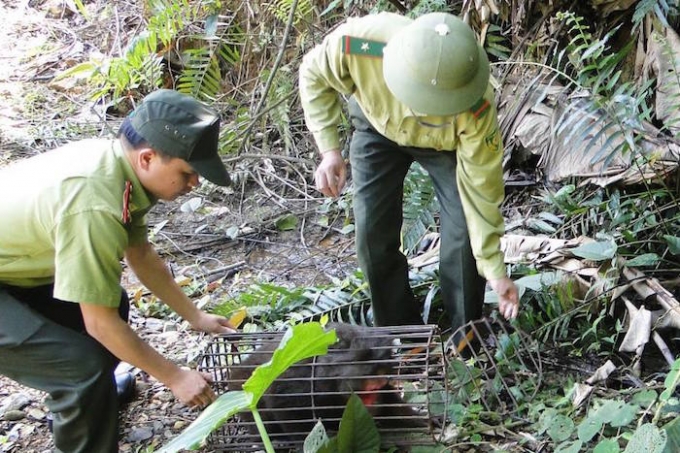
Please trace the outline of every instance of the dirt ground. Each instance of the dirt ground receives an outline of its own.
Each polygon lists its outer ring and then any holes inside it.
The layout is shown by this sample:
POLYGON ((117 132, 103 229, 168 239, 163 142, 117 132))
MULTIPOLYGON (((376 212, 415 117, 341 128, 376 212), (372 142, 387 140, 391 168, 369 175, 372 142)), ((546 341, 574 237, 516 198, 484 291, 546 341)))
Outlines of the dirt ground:
MULTIPOLYGON (((49 150, 70 140, 107 135, 112 128, 103 119, 102 109, 87 100, 85 87, 73 81, 54 82, 54 76, 60 71, 87 59, 88 55, 113 53, 120 43, 122 28, 133 28, 139 21, 137 7, 125 2, 84 2, 88 13, 88 20, 79 15, 73 2, 58 0, 4 0, 0 5, 3 28, 0 39, 0 166, 49 150)), ((173 203, 161 203, 150 213, 150 226, 154 229, 153 240, 177 276, 185 276, 198 282, 206 278, 214 281, 209 294, 199 294, 195 297, 211 305, 231 298, 255 282, 276 282, 280 284, 315 285, 354 270, 352 241, 325 228, 307 224, 304 237, 297 232, 282 233, 262 228, 262 219, 276 214, 276 208, 252 188, 222 189, 204 185, 195 193, 173 203), (199 197, 202 209, 192 212, 181 207, 193 197, 199 197), (231 226, 250 232, 234 240, 224 234, 231 226)), ((165 444, 199 415, 176 401, 169 390, 142 371, 136 369, 138 396, 121 411, 121 452, 139 452, 165 444)), ((17 409, 0 421, 0 453, 39 453, 51 451, 53 445, 47 425, 48 411, 43 403, 44 395, 0 376, 0 407, 13 403, 17 409)), ((130 322, 139 335, 168 357, 183 366, 196 367, 197 360, 210 337, 190 330, 186 323, 149 317, 133 305, 130 322)), ((123 285, 132 295, 140 288, 131 276, 125 275, 123 285)))

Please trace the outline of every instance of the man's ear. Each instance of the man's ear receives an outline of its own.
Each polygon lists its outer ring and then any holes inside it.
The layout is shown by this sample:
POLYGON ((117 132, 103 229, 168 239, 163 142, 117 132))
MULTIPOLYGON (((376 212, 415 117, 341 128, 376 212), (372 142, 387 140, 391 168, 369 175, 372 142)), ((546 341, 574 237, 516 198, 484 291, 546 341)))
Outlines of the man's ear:
POLYGON ((157 155, 156 151, 151 148, 143 148, 138 151, 137 158, 138 167, 144 170, 148 170, 151 162, 157 155))

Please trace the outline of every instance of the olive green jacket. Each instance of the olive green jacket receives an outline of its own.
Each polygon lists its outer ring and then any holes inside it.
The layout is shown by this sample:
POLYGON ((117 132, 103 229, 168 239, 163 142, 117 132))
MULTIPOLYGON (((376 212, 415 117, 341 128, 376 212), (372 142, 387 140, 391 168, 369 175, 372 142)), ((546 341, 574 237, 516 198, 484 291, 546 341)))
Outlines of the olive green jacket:
POLYGON ((502 166, 503 148, 497 120, 497 113, 491 86, 481 100, 468 111, 457 115, 444 117, 428 116, 412 111, 393 96, 385 84, 382 72, 382 48, 394 33, 410 23, 411 19, 392 13, 382 13, 348 20, 333 31, 304 57, 299 74, 300 94, 306 122, 322 153, 340 148, 338 128, 341 118, 341 100, 339 94, 354 96, 368 120, 377 131, 397 144, 410 147, 429 148, 457 153, 457 182, 466 218, 472 247, 480 274, 489 280, 504 277, 506 273, 500 239, 504 232, 504 222, 499 209, 504 197, 502 166))
POLYGON ((90 139, 75 142, 0 169, 0 193, 4 194, 0 209, 0 284, 24 287, 32 287, 54 283, 54 297, 59 300, 117 306, 120 300, 121 259, 127 246, 147 241, 147 227, 146 214, 155 203, 141 185, 118 140, 90 139), (130 189, 126 192, 126 181, 130 189))

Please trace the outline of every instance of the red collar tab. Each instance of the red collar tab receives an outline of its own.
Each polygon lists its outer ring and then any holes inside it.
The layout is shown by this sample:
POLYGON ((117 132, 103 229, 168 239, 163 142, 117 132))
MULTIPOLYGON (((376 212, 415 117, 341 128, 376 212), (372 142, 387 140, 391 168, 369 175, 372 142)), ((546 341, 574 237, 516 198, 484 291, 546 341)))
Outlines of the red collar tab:
POLYGON ((130 206, 130 202, 133 186, 132 181, 125 181, 125 187, 123 195, 122 221, 125 226, 131 222, 130 206))

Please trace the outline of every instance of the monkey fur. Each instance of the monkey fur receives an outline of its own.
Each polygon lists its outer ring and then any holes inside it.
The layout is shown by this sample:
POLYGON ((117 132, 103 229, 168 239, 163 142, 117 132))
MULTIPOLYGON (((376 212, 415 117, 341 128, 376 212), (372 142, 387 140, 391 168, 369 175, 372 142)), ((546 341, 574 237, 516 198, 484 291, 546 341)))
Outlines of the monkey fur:
MULTIPOLYGON (((380 428, 390 429, 421 428, 429 426, 427 421, 406 402, 389 382, 388 376, 394 372, 393 339, 378 336, 369 328, 343 323, 331 323, 326 328, 335 329, 338 341, 329 347, 328 355, 317 356, 313 366, 313 359, 309 359, 292 366, 275 381, 265 393, 258 404, 258 409, 269 434, 281 434, 288 438, 302 438, 311 431, 318 418, 327 430, 336 432, 344 409, 351 394, 355 393, 360 397, 380 428)), ((279 341, 264 344, 246 357, 241 364, 230 369, 231 381, 235 389, 240 390, 244 381, 250 377, 254 368, 270 360, 279 341)), ((251 412, 239 414, 242 421, 253 422, 251 412)), ((251 433, 257 433, 255 425, 248 423, 251 433)))

